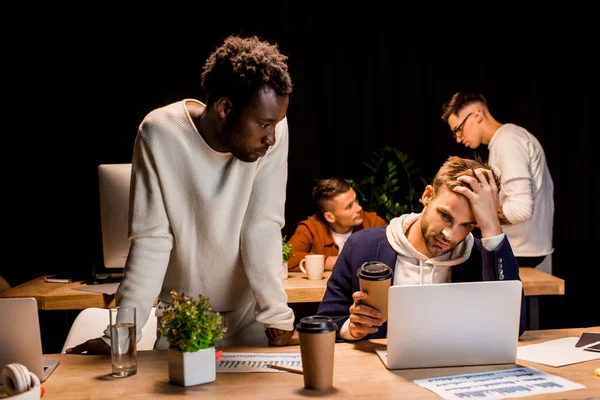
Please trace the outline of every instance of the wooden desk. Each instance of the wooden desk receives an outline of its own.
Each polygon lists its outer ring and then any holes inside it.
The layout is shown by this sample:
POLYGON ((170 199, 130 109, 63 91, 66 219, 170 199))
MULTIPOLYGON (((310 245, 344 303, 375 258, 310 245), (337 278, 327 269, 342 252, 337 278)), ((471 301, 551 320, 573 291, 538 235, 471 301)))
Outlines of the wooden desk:
MULTIPOLYGON (((0 293, 0 297, 12 298, 23 297, 34 297, 37 301, 39 310, 79 310, 91 307, 104 308, 114 306, 114 295, 81 291, 72 289, 82 285, 81 281, 66 284, 60 283, 48 283, 44 281, 45 276, 42 276, 0 293)), ((289 273, 290 277, 284 281, 284 286, 287 293, 289 303, 320 302, 325 292, 327 280, 332 272, 327 271, 323 280, 319 281, 308 280, 302 273, 289 273)))
POLYGON ((80 310, 91 307, 106 308, 114 305, 114 295, 110 295, 88 292, 72 289, 82 285, 81 281, 67 284, 59 283, 48 283, 44 281, 45 275, 37 278, 0 293, 0 297, 16 298, 17 297, 31 297, 36 298, 39 310, 80 310))
POLYGON ((526 267, 520 267, 520 275, 523 285, 524 293, 526 297, 529 329, 536 330, 540 328, 539 319, 539 296, 544 295, 564 295, 565 291, 564 280, 534 268, 526 267))
MULTIPOLYGON (((311 281, 306 278, 305 274, 298 272, 289 272, 289 278, 284 281, 285 289, 288 295, 288 302, 292 303, 299 302, 320 302, 325 292, 327 281, 332 271, 327 271, 323 280, 317 281, 311 281)), ((525 296, 554 295, 564 295, 564 280, 533 268, 527 267, 520 267, 520 277, 522 281, 525 296)))
MULTIPOLYGON (((81 281, 68 284, 46 283, 43 276, 0 293, 0 297, 34 297, 37 301, 39 310, 80 310, 85 308, 94 307, 104 308, 114 306, 114 295, 109 295, 98 293, 86 292, 72 289, 81 285, 81 281)), ((520 276, 523 283, 524 292, 527 297, 530 329, 539 329, 539 318, 538 295, 564 295, 564 280, 535 269, 523 267, 520 270, 520 276)), ((302 272, 289 272, 289 278, 284 281, 284 287, 288 296, 288 303, 320 302, 325 292, 327 281, 332 272, 326 271, 324 279, 317 281, 308 280, 302 272)))
MULTIPOLYGON (((374 348, 386 340, 362 341, 354 344, 338 343, 335 348, 334 389, 324 392, 303 390, 303 376, 290 373, 217 373, 216 382, 184 388, 168 383, 167 351, 138 351, 138 374, 125 378, 114 378, 109 375, 111 368, 110 358, 105 356, 59 355, 62 361, 44 384, 45 392, 43 400, 95 399, 99 400, 120 398, 153 399, 191 398, 265 399, 277 398, 294 399, 304 399, 311 397, 378 399, 398 398, 419 400, 440 399, 438 395, 412 382, 413 380, 441 376, 482 372, 526 366, 530 366, 584 385, 584 389, 526 397, 522 399, 532 400, 589 398, 600 395, 600 378, 594 375, 594 369, 600 367, 600 360, 591 361, 555 368, 531 362, 518 360, 516 365, 433 368, 388 371, 374 352, 374 348)), ((579 336, 583 331, 600 332, 600 326, 589 329, 574 329, 543 331, 528 331, 522 337, 518 345, 527 345, 568 336, 579 336)), ((247 348, 225 349, 231 351, 270 353, 277 352, 299 353, 299 346, 279 348, 247 348)))

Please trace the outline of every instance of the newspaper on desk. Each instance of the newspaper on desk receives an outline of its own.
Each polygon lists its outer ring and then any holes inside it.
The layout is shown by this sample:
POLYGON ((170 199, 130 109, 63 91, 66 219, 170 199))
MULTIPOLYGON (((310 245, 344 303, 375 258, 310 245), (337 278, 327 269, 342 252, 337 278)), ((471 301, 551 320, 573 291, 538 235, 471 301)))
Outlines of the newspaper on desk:
POLYGON ((585 386, 545 372, 529 367, 523 367, 496 371, 421 379, 413 381, 419 385, 432 391, 445 399, 468 399, 472 398, 483 399, 499 399, 552 393, 585 388, 585 386))

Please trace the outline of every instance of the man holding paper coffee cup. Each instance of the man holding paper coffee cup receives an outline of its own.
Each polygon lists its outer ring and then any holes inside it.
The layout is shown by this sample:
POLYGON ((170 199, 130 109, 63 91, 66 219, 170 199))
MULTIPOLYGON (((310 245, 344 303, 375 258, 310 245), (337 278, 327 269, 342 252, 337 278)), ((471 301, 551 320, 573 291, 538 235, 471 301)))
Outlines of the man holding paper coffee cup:
MULTIPOLYGON (((420 213, 405 214, 390 221, 389 226, 368 228, 351 236, 339 256, 327 285, 327 289, 317 313, 331 317, 338 325, 338 339, 353 340, 387 337, 387 324, 384 311, 367 305, 370 297, 381 295, 380 291, 388 292, 386 284, 378 286, 381 290, 368 293, 361 291, 361 280, 370 275, 387 275, 384 267, 389 267, 393 274, 389 284, 402 285, 501 280, 520 280, 518 264, 498 219, 497 212, 500 179, 488 165, 476 160, 451 156, 439 169, 431 185, 426 187, 421 199, 425 209, 420 213), (362 271, 372 260, 380 264, 370 271, 362 271), (482 239, 476 238, 470 233, 476 225, 480 230, 482 239)), ((525 330, 525 303, 523 298, 521 309, 520 334, 525 330)))
POLYGON ((358 202, 356 193, 352 188, 349 182, 343 178, 336 177, 322 180, 312 189, 312 196, 318 212, 298 224, 295 232, 288 242, 293 246, 292 255, 288 262, 288 271, 297 272, 301 270, 300 263, 308 254, 320 254, 324 256, 324 270, 332 270, 339 254, 350 235, 365 228, 376 226, 384 226, 388 223, 374 212, 364 211, 358 202))

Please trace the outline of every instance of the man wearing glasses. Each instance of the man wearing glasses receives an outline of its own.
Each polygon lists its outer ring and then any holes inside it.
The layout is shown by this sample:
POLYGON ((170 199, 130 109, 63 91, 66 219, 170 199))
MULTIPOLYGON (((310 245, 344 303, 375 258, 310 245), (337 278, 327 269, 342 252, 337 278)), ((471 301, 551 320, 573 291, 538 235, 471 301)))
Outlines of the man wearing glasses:
MULTIPOLYGON (((449 101, 442 106, 442 120, 448 124, 457 142, 475 150, 482 144, 487 145, 489 150, 489 164, 501 175, 502 183, 498 213, 503 230, 507 236, 520 267, 537 267, 553 252, 552 241, 553 218, 554 214, 553 183, 546 161, 544 150, 536 137, 522 127, 511 123, 501 124, 490 114, 485 97, 481 93, 459 92, 453 95, 449 101)), ((551 274, 550 258, 540 268, 551 274)))

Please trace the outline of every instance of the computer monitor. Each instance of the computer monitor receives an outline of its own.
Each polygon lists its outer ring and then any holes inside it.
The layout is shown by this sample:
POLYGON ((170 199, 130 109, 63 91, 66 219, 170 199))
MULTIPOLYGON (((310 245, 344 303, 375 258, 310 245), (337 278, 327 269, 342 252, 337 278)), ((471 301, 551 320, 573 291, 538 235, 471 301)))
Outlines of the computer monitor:
POLYGON ((129 193, 131 174, 131 163, 123 163, 121 164, 102 164, 98 166, 99 195, 103 263, 103 267, 117 273, 122 272, 129 252, 130 244, 128 237, 128 225, 129 193))

